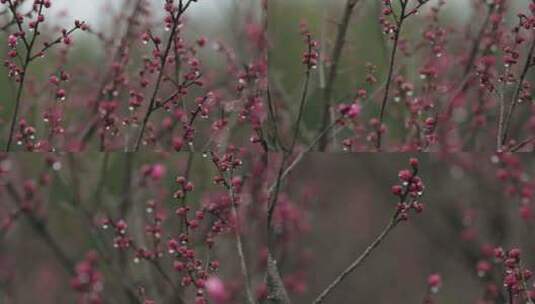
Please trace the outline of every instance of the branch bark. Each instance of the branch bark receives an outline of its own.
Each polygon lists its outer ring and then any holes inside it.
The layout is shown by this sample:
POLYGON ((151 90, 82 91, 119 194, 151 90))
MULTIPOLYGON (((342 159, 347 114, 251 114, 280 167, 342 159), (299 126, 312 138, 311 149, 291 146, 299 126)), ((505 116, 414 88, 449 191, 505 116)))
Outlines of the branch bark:
MULTIPOLYGON (((337 76, 340 58, 345 44, 347 32, 352 15, 359 0, 347 0, 342 19, 338 27, 338 31, 334 48, 332 52, 332 65, 329 71, 323 97, 324 103, 321 127, 319 133, 324 133, 323 130, 326 130, 330 123, 330 111, 333 86, 337 76)), ((329 132, 327 132, 320 137, 319 147, 319 151, 324 151, 327 149, 329 136, 329 132)))

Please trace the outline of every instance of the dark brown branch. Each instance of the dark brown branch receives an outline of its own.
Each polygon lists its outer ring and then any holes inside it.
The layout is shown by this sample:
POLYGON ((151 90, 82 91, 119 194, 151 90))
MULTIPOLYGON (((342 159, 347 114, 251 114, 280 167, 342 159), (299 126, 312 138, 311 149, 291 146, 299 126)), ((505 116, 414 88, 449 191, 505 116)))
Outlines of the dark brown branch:
POLYGON ((394 70, 399 41, 403 23, 405 19, 406 2, 400 0, 401 4, 401 16, 397 24, 394 35, 394 42, 390 58, 390 63, 389 63, 387 79, 386 80, 385 91, 381 105, 379 117, 379 124, 378 129, 376 133, 377 135, 376 148, 379 152, 381 150, 382 140, 382 133, 381 128, 383 123, 386 106, 389 98, 390 88, 391 87, 394 70))
MULTIPOLYGON (((338 26, 338 30, 333 51, 331 56, 332 64, 330 68, 323 96, 323 102, 324 102, 321 127, 319 132, 322 133, 327 128, 330 123, 330 114, 331 100, 334 83, 338 74, 338 68, 340 59, 346 40, 347 32, 352 15, 359 0, 347 0, 341 21, 338 26)), ((329 132, 327 132, 323 136, 322 134, 319 145, 319 151, 325 151, 328 144, 329 132)))
POLYGON ((177 14, 173 18, 174 23, 171 30, 164 53, 161 59, 160 68, 154 89, 149 104, 148 108, 145 114, 142 122, 141 129, 138 135, 135 146, 134 151, 138 151, 141 145, 145 130, 150 117, 156 108, 155 105, 156 99, 160 89, 164 74, 165 69, 174 39, 175 39, 179 29, 180 19, 185 12, 192 3, 197 1, 189 0, 184 6, 181 0, 177 14))
POLYGON ((509 109, 506 116, 505 120, 503 122, 503 134, 499 133, 501 145, 505 145, 508 138, 511 122, 512 117, 521 92, 522 92, 523 84, 527 76, 529 70, 533 65, 533 57, 535 50, 535 38, 532 34, 532 40, 527 56, 521 75, 518 81, 517 86, 514 93, 513 98, 510 103, 509 109))
POLYGON ((313 304, 318 304, 323 303, 325 299, 344 279, 356 269, 363 264, 363 263, 371 254, 385 239, 390 232, 395 228, 399 221, 396 214, 389 223, 379 235, 362 254, 343 271, 339 274, 336 278, 313 302, 313 304))

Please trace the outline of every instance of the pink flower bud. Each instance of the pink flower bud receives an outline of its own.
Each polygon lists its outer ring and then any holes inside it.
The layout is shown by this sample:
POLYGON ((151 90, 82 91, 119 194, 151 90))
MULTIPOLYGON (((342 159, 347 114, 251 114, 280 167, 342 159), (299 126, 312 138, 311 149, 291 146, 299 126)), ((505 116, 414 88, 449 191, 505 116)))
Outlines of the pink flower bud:
POLYGON ((434 293, 438 292, 439 288, 440 288, 442 283, 442 279, 440 275, 438 274, 432 274, 428 277, 427 282, 427 283, 432 292, 434 293))

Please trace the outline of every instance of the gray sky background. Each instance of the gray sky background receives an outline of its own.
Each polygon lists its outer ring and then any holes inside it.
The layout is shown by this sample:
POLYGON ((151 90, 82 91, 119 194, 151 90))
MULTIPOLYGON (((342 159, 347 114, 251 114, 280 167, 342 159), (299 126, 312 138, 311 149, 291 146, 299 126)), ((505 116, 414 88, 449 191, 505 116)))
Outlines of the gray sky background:
MULTIPOLYGON (((69 14, 64 22, 70 23, 72 20, 77 19, 85 20, 94 26, 98 26, 99 20, 99 16, 102 15, 102 8, 107 5, 114 7, 123 2, 120 0, 53 0, 54 7, 52 11, 56 13, 68 8, 69 14)), ((225 6, 237 0, 200 0, 190 11, 191 16, 196 17, 204 17, 217 15, 222 6, 225 6)), ((465 9, 470 0, 447 0, 447 5, 450 9, 455 10, 460 21, 466 21, 469 16, 469 10, 465 9)), ((519 7, 528 1, 526 0, 517 0, 509 2, 519 6, 519 7)), ((162 5, 163 0, 154 0, 155 5, 162 5)), ((333 1, 331 0, 318 0, 321 1, 333 1)))
MULTIPOLYGON (((53 16, 57 16, 58 13, 64 12, 68 12, 68 14, 62 22, 70 24, 73 20, 78 19, 86 21, 93 26, 98 26, 104 11, 110 11, 102 8, 108 7, 117 8, 124 1, 118 0, 54 0, 52 9, 49 13, 53 16)), ((207 15, 217 15, 218 10, 232 2, 234 0, 200 0, 189 10, 189 14, 193 17, 201 17, 207 15)), ((154 0, 155 5, 162 6, 164 2, 163 0, 154 0)))

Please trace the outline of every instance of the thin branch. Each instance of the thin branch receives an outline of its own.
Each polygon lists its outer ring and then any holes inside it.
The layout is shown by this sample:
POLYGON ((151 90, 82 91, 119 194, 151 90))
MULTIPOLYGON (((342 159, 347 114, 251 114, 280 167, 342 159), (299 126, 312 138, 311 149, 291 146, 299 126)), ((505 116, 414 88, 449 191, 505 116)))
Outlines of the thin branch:
MULTIPOLYGON (((349 27, 350 19, 359 0, 347 0, 342 19, 339 25, 334 47, 331 58, 332 62, 331 68, 330 68, 323 97, 324 102, 322 123, 320 129, 321 134, 325 130, 330 123, 330 114, 331 100, 333 88, 338 72, 339 62, 346 40, 347 31, 349 27)), ((328 132, 320 138, 319 150, 324 152, 327 147, 329 134, 328 136, 328 132)))
POLYGON ((533 56, 535 52, 535 37, 532 37, 532 40, 527 56, 521 75, 514 93, 513 98, 510 103, 510 106, 505 119, 503 123, 503 134, 499 133, 499 140, 501 140, 501 145, 505 145, 508 138, 511 122, 512 116, 519 98, 521 91, 522 93, 523 84, 527 76, 529 70, 532 66, 533 60, 533 56))
POLYGON ((396 226, 400 221, 395 214, 389 223, 379 235, 363 253, 341 273, 337 277, 312 303, 317 304, 323 303, 325 299, 344 279, 356 269, 363 264, 363 263, 378 246, 384 241, 387 236, 396 226))
MULTIPOLYGON (((235 225, 234 234, 238 256, 240 261, 240 267, 244 281, 245 285, 245 291, 248 304, 257 304, 251 287, 249 274, 243 248, 243 244, 241 236, 241 231, 240 220, 239 216, 234 188, 230 182, 223 178, 223 185, 227 191, 231 201, 231 212, 236 221, 235 225)), ((216 167, 220 175, 224 178, 224 172, 220 168, 214 153, 212 151, 212 161, 216 167)), ((234 178, 233 171, 234 169, 230 169, 230 180, 234 178)))
POLYGON ((382 134, 381 127, 383 123, 386 106, 389 98, 390 88, 391 87, 394 70, 399 41, 403 23, 405 19, 404 17, 406 8, 406 2, 401 1, 401 16, 397 24, 394 35, 394 42, 393 47, 391 53, 390 60, 385 88, 385 92, 381 104, 379 119, 379 125, 378 129, 376 133, 377 135, 376 148, 379 152, 381 150, 382 140, 382 134))
POLYGON ((247 300, 248 304, 254 304, 256 303, 250 282, 249 274, 245 258, 241 236, 240 221, 238 212, 235 200, 234 193, 231 186, 229 189, 229 193, 231 197, 232 213, 234 217, 236 222, 235 224, 236 226, 234 230, 234 235, 236 243, 236 246, 240 262, 241 271, 245 281, 245 285, 247 300))
MULTIPOLYGON (((20 77, 15 101, 15 105, 11 119, 9 132, 8 139, 6 146, 6 152, 9 152, 11 150, 12 142, 14 135, 15 128, 18 118, 23 90, 25 85, 26 75, 28 68, 30 64, 32 55, 31 54, 38 35, 39 35, 39 28, 40 22, 37 22, 34 29, 34 34, 32 37, 31 42, 28 42, 24 35, 22 37, 24 43, 26 47, 26 53, 24 61, 22 65, 22 69, 20 77)), ((17 20, 17 24, 21 33, 24 33, 22 26, 22 22, 18 20, 15 6, 13 5, 11 0, 8 2, 13 14, 17 20)), ((40 3, 38 10, 38 16, 42 15, 44 4, 40 3)))
MULTIPOLYGON (((334 121, 321 133, 316 136, 316 137, 309 145, 306 149, 299 153, 292 163, 285 169, 280 177, 280 182, 282 182, 303 158, 306 154, 310 152, 318 143, 322 137, 324 135, 331 131, 337 124, 337 121, 334 121)), ((272 184, 268 190, 268 194, 271 194, 275 189, 278 180, 272 184)))
POLYGON ((516 152, 518 151, 527 145, 535 141, 535 137, 531 137, 531 138, 525 140, 519 143, 515 146, 514 146, 507 151, 511 152, 516 152))
POLYGON ((180 19, 192 2, 196 2, 196 0, 189 0, 184 6, 180 0, 180 2, 178 11, 176 16, 172 16, 174 23, 171 30, 164 53, 161 59, 160 69, 152 95, 149 105, 144 117, 134 150, 136 153, 139 149, 145 132, 146 126, 152 113, 154 112, 156 99, 160 89, 164 74, 165 69, 173 42, 176 37, 179 29, 180 19))
POLYGON ((391 50, 390 62, 388 70, 388 74, 386 82, 385 91, 381 105, 379 117, 379 124, 378 128, 376 132, 377 137, 376 146, 377 151, 381 151, 382 139, 382 128, 386 106, 388 102, 394 71, 396 59, 400 37, 403 27, 404 21, 411 16, 416 14, 420 8, 430 1, 428 0, 423 0, 419 1, 418 5, 407 12, 409 0, 400 0, 401 10, 399 18, 400 19, 396 18, 396 27, 394 35, 394 41, 392 51, 391 50))
MULTIPOLYGON (((361 255, 337 276, 334 281, 329 284, 327 288, 323 290, 317 298, 313 302, 313 304, 318 304, 323 303, 326 297, 349 275, 365 262, 365 261, 378 246, 385 240, 388 235, 402 220, 400 208, 396 210, 392 216, 390 221, 379 235, 366 249, 361 255)), ((413 167, 412 175, 408 181, 403 192, 399 198, 399 203, 404 203, 409 196, 410 190, 413 182, 418 173, 417 167, 413 167)))
POLYGON ((496 147, 497 151, 501 151, 502 149, 502 135, 504 127, 505 111, 505 83, 503 82, 500 91, 499 89, 498 100, 498 121, 497 128, 496 143, 496 147))
POLYGON ((268 86, 266 94, 267 95, 268 111, 269 116, 268 117, 272 124, 274 141, 274 144, 279 146, 284 150, 283 144, 282 143, 280 139, 278 127, 278 120, 275 106, 273 103, 270 87, 269 83, 268 86))
MULTIPOLYGON (((299 134, 301 122, 304 114, 304 110, 306 103, 308 94, 312 65, 309 63, 307 63, 307 67, 305 73, 305 79, 299 104, 298 115, 295 124, 294 128, 294 132, 291 144, 288 150, 288 154, 292 153, 295 147, 299 134)), ((312 39, 309 33, 307 36, 308 54, 309 54, 313 51, 312 46, 312 39)))

